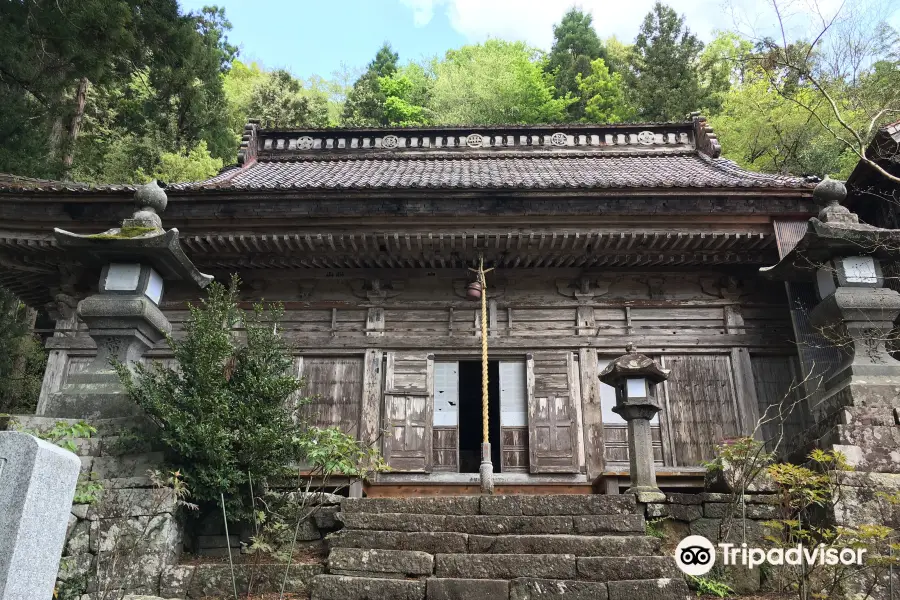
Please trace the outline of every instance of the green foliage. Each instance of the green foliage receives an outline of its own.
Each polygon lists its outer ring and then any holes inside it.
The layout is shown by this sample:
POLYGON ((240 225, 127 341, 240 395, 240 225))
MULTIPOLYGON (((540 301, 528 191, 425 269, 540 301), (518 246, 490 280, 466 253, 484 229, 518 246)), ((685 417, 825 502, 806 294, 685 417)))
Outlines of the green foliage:
POLYGON ((571 120, 579 120, 585 116, 585 104, 591 96, 585 96, 581 84, 581 80, 592 75, 596 60, 605 58, 604 48, 592 25, 592 16, 573 7, 563 17, 560 23, 553 26, 554 42, 546 62, 547 73, 552 74, 556 97, 561 98, 572 97, 581 99, 568 105, 568 112, 571 120))
POLYGON ((630 56, 628 80, 632 101, 637 108, 640 120, 649 122, 683 120, 693 110, 713 108, 711 91, 701 84, 700 55, 703 48, 702 42, 685 26, 684 19, 668 6, 657 2, 651 12, 646 15, 630 56))
POLYGON ((428 112, 424 105, 427 100, 426 78, 416 81, 403 71, 398 71, 392 75, 379 78, 379 84, 381 91, 385 96, 384 109, 384 117, 388 124, 406 126, 424 125, 429 123, 428 112))
POLYGON ((313 463, 325 477, 337 470, 349 473, 366 473, 372 454, 347 435, 336 430, 318 429, 298 419, 295 404, 302 382, 292 377, 290 351, 279 330, 282 307, 255 305, 252 311, 242 311, 238 305, 238 279, 234 277, 229 288, 214 282, 200 306, 191 306, 183 339, 167 338, 179 368, 136 365, 134 373, 122 364, 115 366, 131 398, 141 407, 158 428, 154 441, 164 449, 171 468, 185 478, 198 505, 215 505, 224 493, 230 518, 243 519, 253 514, 250 482, 260 488, 287 475, 292 464, 313 463))
POLYGON ((661 540, 665 539, 666 535, 660 524, 670 517, 662 517, 662 518, 646 520, 645 525, 645 535, 656 538, 661 540))
POLYGON ((447 52, 446 59, 435 64, 435 80, 432 92, 432 107, 435 122, 441 124, 518 124, 560 122, 566 120, 566 107, 576 100, 569 98, 555 98, 553 87, 536 60, 537 52, 520 42, 508 42, 491 39, 482 44, 465 46, 447 52))
POLYGON ((386 97, 380 86, 380 79, 392 76, 397 70, 398 54, 393 51, 389 43, 385 42, 376 54, 375 58, 370 62, 364 74, 355 82, 346 99, 340 124, 347 126, 375 126, 388 124, 384 110, 384 105, 386 97))
POLYGON ((708 595, 720 598, 725 598, 735 593, 733 589, 723 582, 713 578, 689 576, 690 581, 697 590, 697 596, 708 595))
POLYGON ((46 356, 39 339, 30 333, 30 321, 27 308, 16 296, 7 290, 0 288, 0 413, 32 412, 36 406, 43 377, 43 373, 46 362, 46 356))
POLYGON ((255 82, 249 97, 248 110, 251 117, 259 119, 268 126, 285 128, 300 127, 325 127, 328 123, 328 113, 327 100, 321 95, 305 95, 302 82, 292 77, 290 73, 284 70, 277 70, 266 74, 255 82))
POLYGON ((0 2, 0 132, 5 144, 0 154, 0 171, 55 178, 74 176, 90 181, 133 181, 137 167, 152 171, 161 152, 194 147, 201 139, 206 140, 212 154, 220 158, 233 155, 237 140, 227 127, 222 77, 237 50, 224 37, 230 25, 220 9, 208 7, 197 13, 181 13, 175 0, 128 1, 108 0, 39 0, 32 2, 0 2))
POLYGON ((201 181, 216 175, 223 168, 223 159, 211 157, 205 140, 201 140, 196 146, 188 151, 176 152, 165 152, 161 154, 159 164, 150 177, 146 177, 141 169, 138 170, 138 177, 145 180, 155 179, 167 183, 201 181))
POLYGON ((583 107, 584 121, 598 123, 614 123, 628 121, 634 116, 634 110, 628 103, 625 96, 625 88, 621 73, 610 73, 603 59, 597 59, 591 63, 591 74, 583 78, 580 73, 576 77, 579 94, 586 100, 583 107))

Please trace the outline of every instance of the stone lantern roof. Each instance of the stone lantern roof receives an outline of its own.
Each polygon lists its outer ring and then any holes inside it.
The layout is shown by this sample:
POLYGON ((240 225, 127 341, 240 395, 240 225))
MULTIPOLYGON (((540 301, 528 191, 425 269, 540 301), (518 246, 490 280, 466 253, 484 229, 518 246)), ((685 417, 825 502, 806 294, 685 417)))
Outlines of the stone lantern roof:
POLYGON ((615 388, 621 381, 631 378, 646 378, 655 384, 664 381, 668 378, 670 370, 661 368, 654 360, 644 354, 638 353, 634 344, 627 344, 625 354, 610 362, 607 366, 599 375, 600 381, 615 388))

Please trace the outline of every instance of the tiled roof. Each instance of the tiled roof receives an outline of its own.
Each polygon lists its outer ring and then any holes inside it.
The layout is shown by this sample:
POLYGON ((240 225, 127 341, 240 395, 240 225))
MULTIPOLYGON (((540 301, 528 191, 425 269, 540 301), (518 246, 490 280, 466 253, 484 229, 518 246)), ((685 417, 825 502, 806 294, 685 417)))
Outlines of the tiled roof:
MULTIPOLYGON (((563 125, 281 130, 263 129, 253 121, 245 127, 237 163, 207 181, 169 184, 169 193, 180 194, 220 191, 296 191, 453 189, 464 190, 568 190, 661 188, 692 189, 811 189, 814 183, 806 178, 751 173, 720 157, 721 149, 715 134, 700 114, 683 123, 598 125, 577 123, 563 125)), ((129 185, 91 185, 0 176, 0 192, 41 193, 54 192, 80 194, 129 192, 135 188, 129 185)))
POLYGON ((569 156, 479 157, 371 159, 268 161, 255 162, 245 168, 229 170, 205 182, 171 185, 176 190, 216 189, 223 190, 322 190, 435 189, 510 189, 673 188, 811 188, 811 183, 804 178, 776 176, 749 172, 724 159, 711 159, 697 153, 667 154, 569 156))

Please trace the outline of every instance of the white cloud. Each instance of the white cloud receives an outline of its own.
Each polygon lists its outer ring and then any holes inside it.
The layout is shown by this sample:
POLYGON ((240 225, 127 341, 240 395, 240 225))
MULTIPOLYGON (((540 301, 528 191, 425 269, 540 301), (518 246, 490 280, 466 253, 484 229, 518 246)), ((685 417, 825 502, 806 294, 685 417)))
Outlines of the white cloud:
MULTIPOLYGON (((540 48, 549 49, 553 42, 552 25, 559 22, 566 11, 575 6, 592 15, 594 26, 602 39, 614 35, 626 44, 634 39, 646 14, 652 9, 655 0, 399 0, 402 4, 412 9, 415 27, 422 27, 430 23, 437 11, 444 11, 453 28, 471 42, 479 42, 489 37, 520 40, 540 48)), ((745 34, 775 35, 776 20, 771 4, 753 0, 668 0, 667 4, 686 17, 687 26, 704 41, 712 40, 716 30, 737 29, 745 34)), ((785 0, 785 5, 797 27, 812 26, 814 5, 818 5, 824 14, 830 14, 842 4, 842 0, 785 0)), ((900 18, 900 10, 893 9, 892 23, 900 18)), ((863 2, 883 3, 878 0, 859 0, 848 4, 863 2)))

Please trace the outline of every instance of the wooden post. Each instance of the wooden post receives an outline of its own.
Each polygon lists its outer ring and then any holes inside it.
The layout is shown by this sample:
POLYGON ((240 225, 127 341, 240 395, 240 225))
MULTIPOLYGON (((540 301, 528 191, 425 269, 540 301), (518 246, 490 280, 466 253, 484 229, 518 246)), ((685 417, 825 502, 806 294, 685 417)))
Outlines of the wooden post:
POLYGON ((582 348, 579 352, 579 368, 581 379, 582 414, 584 439, 585 465, 588 479, 592 481, 601 474, 605 466, 603 428, 600 399, 600 383, 598 378, 599 372, 596 349, 582 348))

